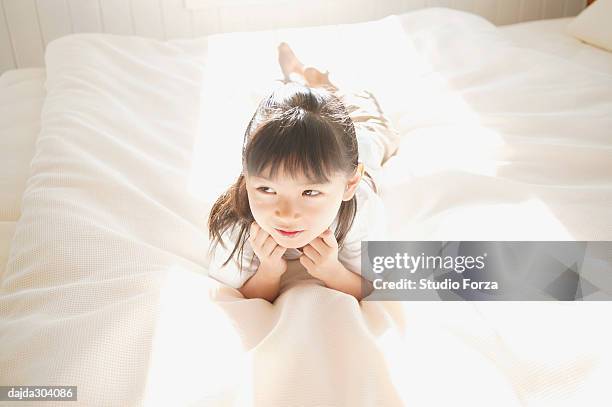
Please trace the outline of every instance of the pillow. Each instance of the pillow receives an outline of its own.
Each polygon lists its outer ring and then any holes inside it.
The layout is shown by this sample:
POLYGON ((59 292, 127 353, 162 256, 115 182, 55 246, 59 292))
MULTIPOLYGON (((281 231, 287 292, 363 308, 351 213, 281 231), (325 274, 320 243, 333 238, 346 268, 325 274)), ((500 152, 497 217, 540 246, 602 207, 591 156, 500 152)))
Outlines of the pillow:
POLYGON ((612 26, 610 23, 610 18, 612 15, 612 0, 598 0, 588 7, 569 24, 567 28, 569 33, 581 40, 597 47, 612 51, 612 26))

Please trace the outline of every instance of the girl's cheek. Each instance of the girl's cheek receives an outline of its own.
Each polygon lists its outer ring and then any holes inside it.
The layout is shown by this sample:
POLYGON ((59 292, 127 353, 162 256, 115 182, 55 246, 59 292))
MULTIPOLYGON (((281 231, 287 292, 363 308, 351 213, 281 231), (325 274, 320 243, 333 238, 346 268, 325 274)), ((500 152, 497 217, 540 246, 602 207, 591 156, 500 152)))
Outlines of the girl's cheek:
POLYGON ((257 199, 257 198, 252 201, 251 205, 252 209, 254 205, 258 211, 270 211, 274 210, 275 206, 275 202, 271 199, 265 200, 267 199, 257 199))
POLYGON ((261 218, 262 212, 266 211, 265 210, 265 205, 260 201, 262 200, 253 195, 249 193, 248 195, 249 205, 251 212, 255 218, 256 220, 261 221, 261 218))
POLYGON ((258 194, 253 192, 248 192, 249 206, 250 204, 251 209, 253 209, 253 207, 262 208, 266 206, 267 203, 269 205, 272 200, 263 198, 258 194))

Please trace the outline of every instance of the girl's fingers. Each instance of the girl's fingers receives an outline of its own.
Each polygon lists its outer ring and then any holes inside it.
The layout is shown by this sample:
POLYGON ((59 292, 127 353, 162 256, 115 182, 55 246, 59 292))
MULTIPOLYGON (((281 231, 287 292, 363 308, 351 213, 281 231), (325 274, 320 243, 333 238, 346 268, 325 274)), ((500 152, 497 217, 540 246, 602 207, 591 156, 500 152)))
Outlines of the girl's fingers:
POLYGON ((329 253, 330 249, 334 249, 338 247, 337 242, 334 235, 329 228, 316 238, 312 240, 309 244, 320 256, 324 256, 329 253))
POLYGON ((305 255, 301 255, 299 259, 300 263, 308 270, 314 267, 315 265, 315 264, 310 258, 305 255))
POLYGON ((277 245, 276 241, 269 235, 268 236, 262 247, 262 251, 266 256, 270 256, 277 245))
POLYGON ((334 234, 330 229, 327 229, 320 237, 322 238, 323 242, 325 242, 329 247, 334 248, 338 248, 338 244, 334 234))
POLYGON ((253 244, 257 235, 258 230, 259 230, 258 226, 256 222, 252 222, 250 226, 250 231, 248 240, 253 244))
POLYGON ((282 246, 278 245, 274 248, 274 249, 271 255, 271 257, 275 259, 275 260, 280 259, 285 252, 286 250, 286 248, 282 246))
POLYGON ((315 262, 319 262, 321 259, 321 255, 318 251, 313 248, 311 244, 308 245, 303 248, 303 253, 308 257, 315 262))
POLYGON ((277 244, 273 237, 262 229, 256 222, 252 222, 250 229, 250 235, 248 239, 258 257, 263 258, 271 258, 280 259, 286 250, 287 249, 277 244))
POLYGON ((258 247, 262 247, 264 243, 269 235, 266 231, 259 227, 258 226, 258 230, 257 235, 255 239, 255 243, 258 247))
POLYGON ((317 237, 310 242, 309 245, 318 252, 319 255, 324 255, 326 251, 326 246, 323 240, 319 237, 317 237))
POLYGON ((248 239, 256 255, 261 258, 262 254, 260 249, 261 245, 258 243, 258 239, 260 239, 262 235, 264 235, 263 231, 256 222, 252 222, 250 229, 250 234, 248 239))

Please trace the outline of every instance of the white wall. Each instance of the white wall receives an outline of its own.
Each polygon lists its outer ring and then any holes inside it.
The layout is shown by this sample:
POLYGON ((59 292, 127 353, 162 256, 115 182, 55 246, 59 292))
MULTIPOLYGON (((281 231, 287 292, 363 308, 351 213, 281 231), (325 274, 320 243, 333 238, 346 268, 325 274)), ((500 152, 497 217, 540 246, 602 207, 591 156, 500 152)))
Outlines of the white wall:
POLYGON ((587 0, 0 0, 0 73, 6 70, 25 67, 44 66, 44 50, 49 41, 65 35, 81 32, 101 32, 143 36, 164 39, 192 37, 221 32, 258 30, 285 27, 358 22, 376 19, 392 14, 397 14, 424 7, 443 6, 478 13, 496 24, 506 24, 537 19, 576 16, 584 7, 587 0))

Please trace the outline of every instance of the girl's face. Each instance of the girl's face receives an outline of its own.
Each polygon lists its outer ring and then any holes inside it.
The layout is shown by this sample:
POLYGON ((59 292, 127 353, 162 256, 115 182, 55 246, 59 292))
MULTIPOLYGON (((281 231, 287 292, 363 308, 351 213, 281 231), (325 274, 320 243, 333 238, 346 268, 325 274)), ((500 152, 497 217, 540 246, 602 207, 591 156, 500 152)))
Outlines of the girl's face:
POLYGON ((341 203, 352 198, 362 175, 362 167, 360 166, 353 177, 348 178, 343 174, 336 174, 329 183, 321 184, 311 184, 307 178, 303 176, 293 179, 280 167, 274 180, 268 178, 266 170, 260 177, 245 175, 246 187, 251 211, 256 222, 281 246, 288 248, 301 248, 309 243, 331 226, 339 210, 341 203), (292 236, 285 235, 279 230, 300 232, 292 236))

